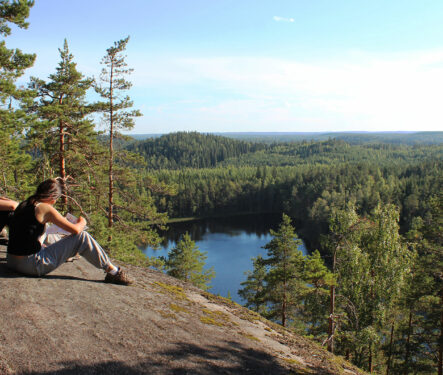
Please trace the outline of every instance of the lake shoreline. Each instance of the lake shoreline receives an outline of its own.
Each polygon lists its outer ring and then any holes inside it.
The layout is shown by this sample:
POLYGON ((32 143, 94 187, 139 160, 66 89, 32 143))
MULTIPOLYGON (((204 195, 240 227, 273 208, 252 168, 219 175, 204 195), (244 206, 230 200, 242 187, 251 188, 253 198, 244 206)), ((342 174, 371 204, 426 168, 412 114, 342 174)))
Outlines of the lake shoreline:
POLYGON ((203 220, 233 217, 255 215, 279 214, 281 211, 262 211, 258 212, 242 211, 244 212, 228 213, 217 214, 213 214, 206 216, 194 216, 190 217, 176 218, 168 219, 167 224, 171 224, 185 222, 189 222, 203 220))
MULTIPOLYGON (((256 212, 244 211, 232 213, 228 213, 214 214, 206 216, 201 216, 181 217, 169 219, 166 224, 172 224, 189 223, 208 220, 216 219, 231 218, 235 218, 243 216, 262 215, 282 215, 284 211, 262 211, 256 212)), ((302 240, 305 246, 308 253, 310 254, 314 251, 308 238, 300 235, 296 229, 298 238, 302 240)), ((299 229, 297 225, 293 221, 293 225, 296 225, 296 228, 299 229)), ((326 255, 322 253, 322 258, 326 255)))

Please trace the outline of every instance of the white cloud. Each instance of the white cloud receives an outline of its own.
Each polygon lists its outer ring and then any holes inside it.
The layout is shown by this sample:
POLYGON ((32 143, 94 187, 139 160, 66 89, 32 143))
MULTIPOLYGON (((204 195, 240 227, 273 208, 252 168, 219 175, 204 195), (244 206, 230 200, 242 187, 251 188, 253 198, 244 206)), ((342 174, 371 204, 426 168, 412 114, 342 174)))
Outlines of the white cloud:
POLYGON ((279 22, 294 22, 294 19, 293 18, 289 18, 277 16, 274 16, 273 19, 274 21, 279 22))
MULTIPOLYGON (((164 63, 160 70, 146 69, 157 73, 133 82, 156 86, 163 83, 181 89, 182 95, 190 95, 182 100, 205 98, 204 104, 195 104, 184 111, 183 122, 220 125, 237 130, 256 124, 263 131, 290 128, 294 131, 313 130, 367 130, 371 131, 392 130, 443 130, 443 107, 440 102, 443 95, 443 49, 390 55, 380 55, 361 52, 355 52, 335 61, 306 62, 258 57, 183 58, 164 63), (169 69, 174 72, 172 81, 168 73, 169 69)), ((175 111, 172 106, 169 111, 175 111)))

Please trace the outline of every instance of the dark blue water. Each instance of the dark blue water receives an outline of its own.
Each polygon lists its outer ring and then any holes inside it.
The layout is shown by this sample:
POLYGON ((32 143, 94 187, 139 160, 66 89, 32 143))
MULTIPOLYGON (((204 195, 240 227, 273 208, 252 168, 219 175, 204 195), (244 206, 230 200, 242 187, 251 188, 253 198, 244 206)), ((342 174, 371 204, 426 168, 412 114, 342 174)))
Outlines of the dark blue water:
MULTIPOLYGON (((276 230, 281 220, 281 215, 267 214, 269 215, 256 215, 238 216, 229 218, 209 219, 183 223, 169 224, 170 229, 164 234, 165 242, 160 250, 144 249, 145 254, 149 256, 167 256, 168 252, 173 248, 182 234, 188 232, 200 251, 207 252, 206 269, 213 267, 216 274, 210 283, 211 287, 210 292, 225 297, 230 293, 233 300, 239 303, 244 303, 237 292, 241 287, 240 283, 246 280, 245 272, 252 269, 252 263, 251 258, 260 254, 266 258, 266 250, 261 248, 273 238, 269 233, 270 229, 276 230)), ((306 255, 305 246, 300 246, 300 250, 306 255)))

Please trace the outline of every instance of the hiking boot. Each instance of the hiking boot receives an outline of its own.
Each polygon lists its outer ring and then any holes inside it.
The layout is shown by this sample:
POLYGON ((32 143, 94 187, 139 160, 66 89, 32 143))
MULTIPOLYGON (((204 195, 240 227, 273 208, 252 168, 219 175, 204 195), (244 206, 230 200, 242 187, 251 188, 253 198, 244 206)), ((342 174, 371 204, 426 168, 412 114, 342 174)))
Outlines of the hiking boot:
POLYGON ((104 281, 105 283, 109 283, 121 285, 129 285, 135 282, 131 279, 129 277, 125 271, 124 272, 120 266, 119 269, 116 275, 113 275, 109 273, 107 273, 104 281))

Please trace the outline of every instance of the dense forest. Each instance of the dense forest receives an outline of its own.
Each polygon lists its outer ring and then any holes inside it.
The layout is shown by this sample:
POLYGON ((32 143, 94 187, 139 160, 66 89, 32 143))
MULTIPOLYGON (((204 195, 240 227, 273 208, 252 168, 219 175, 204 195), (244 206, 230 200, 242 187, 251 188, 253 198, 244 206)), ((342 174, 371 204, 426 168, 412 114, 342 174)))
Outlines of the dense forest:
POLYGON ((195 132, 180 132, 165 135, 159 138, 149 139, 130 144, 127 149, 133 152, 137 152, 145 157, 149 168, 160 169, 180 169, 188 167, 193 168, 204 168, 213 167, 228 158, 236 158, 242 155, 266 148, 263 144, 239 141, 219 136, 209 134, 205 135, 195 132))
MULTIPOLYGON (((164 228, 169 218, 203 217, 269 212, 282 214, 282 223, 267 246, 269 258, 251 260, 253 267, 243 291, 248 306, 279 323, 313 338, 323 345, 371 372, 394 374, 442 374, 442 259, 442 216, 443 146, 440 133, 394 136, 344 134, 317 140, 265 139, 237 139, 217 135, 181 132, 139 141, 126 139, 118 132, 133 129, 135 117, 140 116, 129 97, 131 69, 126 65, 125 52, 129 37, 119 40, 103 52, 101 77, 87 77, 79 72, 67 40, 59 49, 59 62, 54 72, 46 78, 32 77, 26 86, 17 81, 33 63, 36 55, 5 46, 12 25, 25 29, 32 1, 0 1, 0 81, 0 194, 20 201, 33 192, 36 185, 46 178, 60 176, 65 180, 63 198, 58 204, 61 211, 84 215, 93 234, 112 256, 125 261, 148 266, 153 264, 139 250, 137 245, 144 243, 155 247, 160 241, 158 228, 164 228), (297 235, 304 239, 312 252, 306 259, 297 254, 297 235), (98 102, 88 101, 88 92, 97 92, 98 102), (98 121, 105 124, 105 133, 96 131, 98 121)), ((178 274, 184 249, 198 260, 199 270, 204 256, 194 251, 191 238, 184 237, 173 258, 164 260, 171 274, 178 274)))

